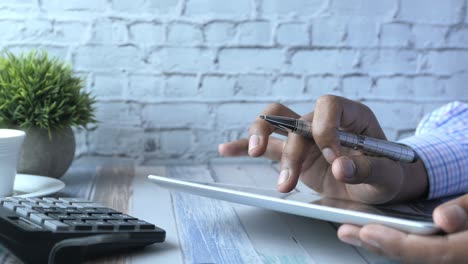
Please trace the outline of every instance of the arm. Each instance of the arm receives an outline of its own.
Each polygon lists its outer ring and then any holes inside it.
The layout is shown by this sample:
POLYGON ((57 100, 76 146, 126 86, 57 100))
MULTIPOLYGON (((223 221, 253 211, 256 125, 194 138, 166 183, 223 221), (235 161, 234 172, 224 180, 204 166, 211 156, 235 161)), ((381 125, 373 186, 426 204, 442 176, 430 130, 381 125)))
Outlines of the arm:
POLYGON ((415 150, 424 164, 428 176, 429 184, 428 198, 431 199, 451 195, 463 193, 468 191, 468 104, 464 104, 459 102, 454 102, 441 107, 425 117, 417 128, 415 136, 403 140, 402 143, 409 145, 415 150))

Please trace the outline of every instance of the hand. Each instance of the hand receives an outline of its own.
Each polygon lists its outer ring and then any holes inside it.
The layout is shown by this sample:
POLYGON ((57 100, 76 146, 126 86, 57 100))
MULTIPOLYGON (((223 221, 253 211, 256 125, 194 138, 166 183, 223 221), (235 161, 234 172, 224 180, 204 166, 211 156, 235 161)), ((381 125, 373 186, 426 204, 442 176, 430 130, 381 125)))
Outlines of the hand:
POLYGON ((343 241, 358 246, 363 246, 372 251, 393 258, 412 263, 465 263, 468 259, 468 252, 466 246, 468 243, 468 195, 463 196, 448 202, 440 206, 434 211, 433 216, 434 222, 449 234, 441 236, 422 236, 401 232, 394 229, 378 225, 369 225, 362 227, 347 224, 340 227, 338 231, 338 237, 343 241))
POLYGON ((268 106, 261 114, 266 115, 277 115, 303 119, 312 123, 314 141, 295 134, 289 134, 285 141, 269 136, 273 133, 283 133, 273 126, 259 118, 254 121, 249 130, 250 138, 222 144, 218 147, 220 154, 226 156, 234 156, 249 155, 253 157, 264 156, 273 160, 281 160, 281 170, 278 180, 278 191, 283 192, 290 192, 296 185, 299 178, 307 185, 316 191, 326 196, 375 204, 422 198, 427 192, 427 177, 423 164, 419 161, 415 163, 406 163, 396 162, 387 158, 364 155, 359 151, 341 148, 337 133, 337 129, 381 139, 385 139, 385 135, 371 110, 365 105, 340 97, 328 95, 318 98, 314 111, 302 117, 283 105, 275 103, 268 106))

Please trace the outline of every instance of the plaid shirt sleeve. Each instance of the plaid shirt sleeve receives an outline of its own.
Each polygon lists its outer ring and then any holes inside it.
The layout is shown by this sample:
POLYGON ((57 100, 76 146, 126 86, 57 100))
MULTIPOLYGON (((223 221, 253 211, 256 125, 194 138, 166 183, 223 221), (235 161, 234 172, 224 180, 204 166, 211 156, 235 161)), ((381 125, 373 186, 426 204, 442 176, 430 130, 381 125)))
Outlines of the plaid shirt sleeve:
POLYGON ((468 192, 468 105, 460 102, 453 102, 434 111, 428 115, 422 120, 417 128, 414 136, 402 140, 401 143, 411 146, 416 152, 424 164, 428 175, 429 185, 429 193, 427 198, 430 199, 468 192))

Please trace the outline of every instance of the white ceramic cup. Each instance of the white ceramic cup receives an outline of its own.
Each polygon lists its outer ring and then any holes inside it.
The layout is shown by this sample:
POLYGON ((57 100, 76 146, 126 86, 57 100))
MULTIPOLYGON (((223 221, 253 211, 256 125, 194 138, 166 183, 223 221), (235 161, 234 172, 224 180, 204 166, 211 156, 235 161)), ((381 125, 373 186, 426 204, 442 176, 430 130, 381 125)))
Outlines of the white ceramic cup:
POLYGON ((25 132, 20 130, 10 129, 0 129, 0 197, 9 196, 13 194, 14 183, 16 174, 17 165, 21 149, 25 136, 25 132))

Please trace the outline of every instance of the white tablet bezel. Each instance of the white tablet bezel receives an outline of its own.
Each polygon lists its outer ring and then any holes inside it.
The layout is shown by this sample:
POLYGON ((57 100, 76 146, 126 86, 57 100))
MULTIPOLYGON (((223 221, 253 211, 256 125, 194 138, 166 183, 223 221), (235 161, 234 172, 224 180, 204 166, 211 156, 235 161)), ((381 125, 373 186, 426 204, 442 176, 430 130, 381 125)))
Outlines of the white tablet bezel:
POLYGON ((148 175, 149 180, 163 187, 202 196, 253 206, 319 219, 332 222, 353 224, 361 226, 372 223, 377 224, 381 224, 401 230, 406 232, 425 235, 437 233, 441 230, 432 222, 428 222, 381 215, 376 214, 326 206, 318 204, 301 202, 241 191, 194 182, 169 178, 155 175, 148 175))

